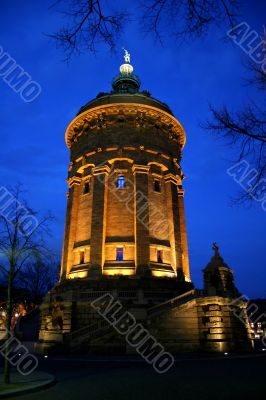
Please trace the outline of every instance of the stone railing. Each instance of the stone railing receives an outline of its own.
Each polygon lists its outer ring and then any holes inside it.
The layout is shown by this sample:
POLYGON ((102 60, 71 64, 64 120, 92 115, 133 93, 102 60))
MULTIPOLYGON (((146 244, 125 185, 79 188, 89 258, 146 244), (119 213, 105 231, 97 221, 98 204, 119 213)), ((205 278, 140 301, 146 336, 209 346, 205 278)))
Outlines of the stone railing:
POLYGON ((152 307, 147 310, 147 318, 155 316, 161 313, 177 306, 178 305, 185 303, 190 300, 196 297, 198 297, 198 290, 194 289, 187 292, 171 299, 159 304, 152 307))
POLYGON ((78 346, 80 344, 85 340, 88 339, 92 339, 96 337, 100 337, 102 332, 102 334, 105 334, 106 330, 110 327, 110 325, 107 321, 103 319, 93 324, 88 325, 70 333, 67 333, 64 338, 66 343, 67 343, 72 347, 78 346))

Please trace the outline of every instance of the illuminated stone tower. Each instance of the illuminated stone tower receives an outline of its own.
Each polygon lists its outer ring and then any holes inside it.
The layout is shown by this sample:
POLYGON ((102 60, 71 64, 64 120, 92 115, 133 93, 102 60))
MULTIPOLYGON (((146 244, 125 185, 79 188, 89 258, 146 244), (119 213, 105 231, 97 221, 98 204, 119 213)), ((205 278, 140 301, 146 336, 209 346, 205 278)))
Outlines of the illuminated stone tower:
POLYGON ((116 349, 120 352, 132 352, 125 339, 92 308, 92 301, 98 300, 107 295, 119 303, 143 327, 170 351, 191 351, 196 350, 225 351, 242 348, 250 348, 250 341, 245 310, 247 303, 240 298, 234 285, 233 272, 224 262, 219 253, 217 243, 213 247, 215 254, 204 270, 204 290, 196 290, 190 280, 186 226, 184 212, 184 191, 182 187, 183 174, 180 163, 186 136, 184 130, 167 105, 151 97, 147 91, 140 91, 140 81, 133 71, 129 54, 126 50, 125 61, 113 83, 111 93, 101 93, 94 99, 81 108, 77 116, 67 128, 65 137, 70 153, 70 161, 68 179, 68 195, 60 281, 46 297, 41 307, 41 326, 37 348, 41 353, 56 348, 85 349, 91 351, 116 349))
POLYGON ((70 152, 70 163, 68 179, 69 188, 61 274, 61 279, 92 278, 114 275, 132 276, 139 275, 176 278, 190 281, 186 227, 185 221, 182 183, 183 175, 180 162, 185 141, 185 132, 179 121, 175 118, 167 105, 151 97, 147 91, 140 92, 140 81, 133 72, 129 54, 126 50, 125 62, 120 68, 120 73, 113 81, 111 93, 101 93, 82 108, 66 130, 66 142, 70 152))

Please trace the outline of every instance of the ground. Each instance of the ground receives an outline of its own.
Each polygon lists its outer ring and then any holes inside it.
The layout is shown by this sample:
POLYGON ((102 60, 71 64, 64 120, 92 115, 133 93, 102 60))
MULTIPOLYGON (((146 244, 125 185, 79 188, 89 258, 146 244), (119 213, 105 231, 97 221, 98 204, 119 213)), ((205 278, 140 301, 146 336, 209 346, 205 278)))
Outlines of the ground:
POLYGON ((88 398, 92 400, 137 400, 147 399, 158 400, 178 399, 182 400, 199 399, 232 400, 252 398, 253 400, 262 398, 266 390, 265 373, 266 355, 257 355, 253 356, 218 356, 183 355, 177 356, 175 364, 167 373, 160 375, 154 371, 152 367, 140 358, 136 357, 129 358, 109 356, 98 356, 91 357, 81 356, 40 358, 39 369, 55 375, 59 383, 50 388, 39 392, 18 397, 22 400, 81 400, 88 398))

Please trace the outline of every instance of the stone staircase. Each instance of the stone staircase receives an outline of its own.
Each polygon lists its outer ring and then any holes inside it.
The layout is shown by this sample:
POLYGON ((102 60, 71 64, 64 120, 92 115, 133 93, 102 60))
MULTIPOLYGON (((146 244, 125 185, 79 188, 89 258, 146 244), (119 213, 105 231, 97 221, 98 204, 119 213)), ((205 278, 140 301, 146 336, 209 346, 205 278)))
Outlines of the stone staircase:
MULTIPOLYGON (((78 350, 84 342, 96 342, 103 340, 105 336, 109 335, 115 329, 105 319, 101 319, 95 323, 91 324, 69 333, 66 333, 64 337, 64 341, 68 346, 71 351, 78 350)), ((199 296, 198 290, 194 289, 156 305, 146 310, 146 314, 144 318, 140 318, 139 322, 141 322, 146 328, 146 322, 151 319, 156 317, 163 313, 168 311, 193 299, 199 296)))
POLYGON ((90 341, 97 338, 97 339, 107 334, 110 329, 112 329, 111 325, 104 319, 102 319, 97 322, 93 324, 88 325, 72 332, 70 333, 65 334, 64 339, 65 343, 69 346, 70 350, 73 351, 77 350, 81 345, 83 343, 88 340, 90 341))

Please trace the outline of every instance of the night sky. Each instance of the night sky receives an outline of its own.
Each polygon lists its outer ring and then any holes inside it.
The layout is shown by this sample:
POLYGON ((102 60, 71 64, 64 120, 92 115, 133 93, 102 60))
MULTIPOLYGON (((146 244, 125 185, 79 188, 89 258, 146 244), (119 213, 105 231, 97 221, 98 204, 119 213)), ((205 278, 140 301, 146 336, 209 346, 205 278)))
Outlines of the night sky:
MULTIPOLYGON (((143 37, 135 21, 128 25, 117 45, 117 54, 112 53, 102 45, 98 46, 96 54, 87 53, 73 58, 69 63, 63 61, 64 55, 45 34, 54 33, 62 24, 62 15, 50 7, 55 1, 16 0, 0 3, 0 25, 1 33, 0 46, 14 58, 42 87, 41 95, 31 103, 26 103, 0 78, 1 105, 0 186, 11 186, 18 182, 22 182, 26 191, 25 196, 32 208, 41 212, 50 209, 56 218, 52 226, 53 236, 50 240, 51 247, 60 254, 62 246, 67 186, 66 181, 69 156, 64 140, 65 129, 81 106, 93 98, 101 91, 110 91, 112 79, 118 72, 123 53, 120 49, 124 46, 129 49, 134 70, 142 82, 141 90, 148 89, 153 96, 168 104, 177 118, 185 126, 187 141, 183 154, 182 167, 187 178, 184 182, 186 215, 191 273, 193 281, 197 287, 202 287, 202 271, 212 255, 212 242, 216 241, 220 247, 220 252, 225 261, 234 271, 237 286, 242 293, 251 298, 266 296, 265 283, 265 228, 266 214, 259 202, 251 206, 232 207, 230 199, 239 191, 238 185, 225 171, 234 164, 236 153, 198 125, 209 118, 209 102, 217 107, 227 104, 231 110, 236 110, 258 94, 243 81, 247 74, 244 64, 249 57, 231 41, 225 41, 227 26, 212 29, 209 35, 204 38, 177 45, 173 38, 165 37, 164 48, 151 37, 143 37)), ((246 1, 242 19, 261 34, 266 12, 266 2, 258 1, 246 1)), ((127 1, 128 7, 134 7, 134 2, 127 1)))

